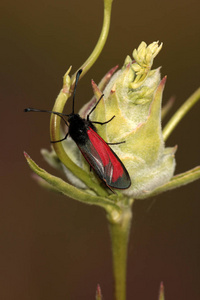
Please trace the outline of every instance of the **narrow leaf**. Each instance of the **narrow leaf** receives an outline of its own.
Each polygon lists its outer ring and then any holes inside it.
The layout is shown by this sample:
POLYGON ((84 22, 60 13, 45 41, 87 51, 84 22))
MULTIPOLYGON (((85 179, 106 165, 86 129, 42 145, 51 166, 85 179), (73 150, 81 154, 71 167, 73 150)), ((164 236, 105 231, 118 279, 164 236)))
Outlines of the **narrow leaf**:
POLYGON ((120 213, 120 208, 115 204, 113 202, 106 198, 90 194, 71 185, 59 178, 50 174, 43 169, 38 166, 30 157, 25 151, 24 155, 30 167, 34 172, 48 183, 55 189, 65 195, 69 197, 84 203, 92 205, 96 205, 104 208, 108 212, 113 214, 113 212, 118 213, 120 213))

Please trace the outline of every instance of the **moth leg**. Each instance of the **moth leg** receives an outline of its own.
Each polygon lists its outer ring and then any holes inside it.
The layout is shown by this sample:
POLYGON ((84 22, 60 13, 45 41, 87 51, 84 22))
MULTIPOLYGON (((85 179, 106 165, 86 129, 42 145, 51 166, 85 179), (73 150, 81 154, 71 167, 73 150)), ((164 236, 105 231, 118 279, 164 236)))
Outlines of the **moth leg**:
POLYGON ((66 139, 67 139, 68 135, 68 133, 67 133, 64 138, 61 139, 56 141, 50 141, 51 143, 55 143, 60 142, 66 139))
POLYGON ((107 188, 114 194, 116 194, 116 193, 111 187, 106 184, 106 182, 104 182, 107 188))
POLYGON ((111 143, 107 142, 109 143, 105 142, 109 145, 116 145, 124 143, 126 143, 126 141, 122 141, 122 142, 111 143))
MULTIPOLYGON (((67 133, 64 138, 61 139, 56 141, 49 141, 52 143, 62 142, 63 140, 67 139, 69 133, 67 133)), ((58 113, 56 113, 56 114, 62 118, 60 119, 64 119, 63 120, 68 127, 69 127, 68 123, 67 122, 63 116, 58 113)))
POLYGON ((115 115, 107 121, 103 122, 91 121, 89 121, 93 124, 94 122, 94 124, 98 124, 103 125, 108 123, 114 119, 115 115))
POLYGON ((89 117, 91 113, 95 110, 101 99, 103 98, 104 94, 102 94, 98 101, 96 103, 91 110, 87 116, 87 121, 89 121, 89 117))

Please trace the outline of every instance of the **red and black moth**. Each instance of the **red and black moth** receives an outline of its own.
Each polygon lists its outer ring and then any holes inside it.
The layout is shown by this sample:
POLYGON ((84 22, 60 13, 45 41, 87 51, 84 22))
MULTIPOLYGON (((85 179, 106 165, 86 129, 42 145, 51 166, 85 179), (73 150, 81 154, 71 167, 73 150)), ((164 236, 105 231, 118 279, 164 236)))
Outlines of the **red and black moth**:
MULTIPOLYGON (((68 131, 64 138, 60 140, 50 142, 53 143, 61 142, 67 138, 69 134, 77 145, 82 154, 89 164, 99 177, 110 188, 122 189, 126 189, 131 186, 131 182, 130 177, 125 167, 119 158, 104 140, 98 135, 97 130, 94 124, 98 124, 103 125, 109 123, 115 116, 105 122, 101 122, 89 121, 90 114, 94 111, 101 99, 103 98, 103 94, 88 114, 86 119, 81 118, 79 114, 75 114, 74 112, 75 94, 78 81, 80 75, 82 71, 81 68, 77 73, 73 96, 72 114, 66 114, 53 111, 46 110, 42 110, 31 108, 27 108, 23 111, 28 112, 46 112, 55 114, 59 116, 63 119, 65 123, 68 127, 68 131), (68 117, 67 122, 64 117, 68 117)), ((124 142, 118 143, 108 143, 111 144, 119 144, 124 142)))

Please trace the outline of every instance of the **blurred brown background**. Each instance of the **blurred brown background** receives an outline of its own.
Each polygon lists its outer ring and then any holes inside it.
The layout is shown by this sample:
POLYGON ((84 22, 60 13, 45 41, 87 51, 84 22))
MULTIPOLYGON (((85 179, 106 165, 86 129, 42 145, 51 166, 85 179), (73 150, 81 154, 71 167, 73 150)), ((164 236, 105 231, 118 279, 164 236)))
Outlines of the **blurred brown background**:
MULTIPOLYGON (((24 1, 8 1, 2 0, 0 6, 1 63, 0 72, 1 122, 1 189, 0 212, 0 300, 50 300, 59 299, 63 300, 94 299, 96 284, 100 283, 105 300, 112 299, 112 276, 110 242, 104 211, 99 208, 86 206, 41 189, 31 178, 31 172, 22 156, 25 149, 39 165, 56 174, 54 170, 47 166, 40 154, 40 148, 49 148, 49 115, 37 114, 24 114, 23 109, 28 106, 51 109, 62 84, 62 77, 69 66, 73 64, 73 72, 82 64, 92 51, 100 33, 103 13, 103 0, 78 1, 74 0, 24 1)), ((160 281, 164 281, 167 300, 175 299, 192 300, 200 299, 200 239, 199 234, 200 220, 200 181, 147 201, 138 201, 134 207, 134 216, 129 247, 128 274, 128 299, 141 299, 156 300, 160 281)), ((199 76, 200 54, 200 30, 199 13, 200 5, 198 0, 148 1, 114 0, 111 27, 107 43, 98 61, 79 84, 76 105, 77 109, 91 97, 92 91, 90 83, 92 77, 97 83, 109 69, 117 64, 122 65, 125 57, 143 40, 148 43, 158 40, 164 42, 164 47, 154 63, 154 67, 162 66, 162 75, 168 75, 164 96, 164 102, 172 95, 176 95, 175 111, 200 84, 199 76)), ((170 146, 178 145, 176 173, 183 172, 200 164, 200 148, 199 127, 200 103, 198 103, 179 125, 166 144, 170 146)))

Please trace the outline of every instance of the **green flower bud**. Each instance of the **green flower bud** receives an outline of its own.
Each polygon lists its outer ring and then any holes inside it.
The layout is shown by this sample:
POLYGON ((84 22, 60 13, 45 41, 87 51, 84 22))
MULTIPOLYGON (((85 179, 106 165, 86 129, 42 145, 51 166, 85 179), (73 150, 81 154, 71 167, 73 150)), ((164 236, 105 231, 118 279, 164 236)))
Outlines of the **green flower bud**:
MULTIPOLYGON (((98 124, 96 126, 98 133, 106 142, 111 143, 126 142, 110 146, 123 162, 129 173, 132 183, 129 189, 121 191, 125 194, 134 198, 144 198, 151 194, 153 190, 168 182, 173 176, 175 167, 175 162, 174 155, 176 148, 165 148, 163 140, 161 125, 161 109, 162 95, 166 79, 160 80, 160 68, 151 71, 154 57, 158 54, 162 46, 155 42, 148 46, 143 41, 138 48, 133 51, 133 61, 128 55, 125 61, 123 67, 111 77, 116 68, 114 68, 106 75, 98 86, 92 81, 93 88, 95 97, 82 108, 80 112, 81 117, 85 118, 91 109, 102 94, 103 89, 104 96, 90 117, 91 121, 103 122, 115 116, 113 120, 107 124, 102 126, 98 124)), ((69 137, 63 144, 66 152, 75 163, 89 173, 90 169, 87 163, 77 147, 69 137)), ((87 187, 70 172, 64 168, 66 174, 69 181, 81 189, 87 187)), ((94 174, 94 180, 98 180, 94 174)))

